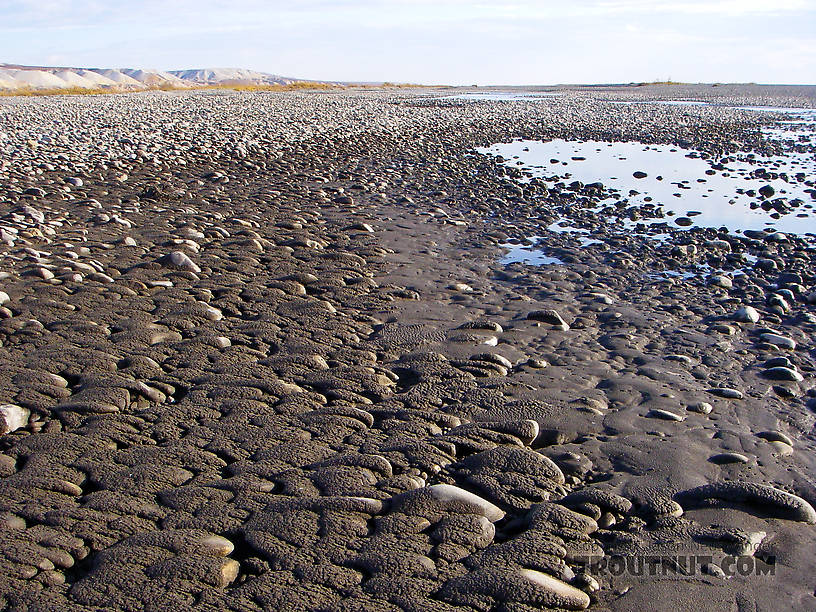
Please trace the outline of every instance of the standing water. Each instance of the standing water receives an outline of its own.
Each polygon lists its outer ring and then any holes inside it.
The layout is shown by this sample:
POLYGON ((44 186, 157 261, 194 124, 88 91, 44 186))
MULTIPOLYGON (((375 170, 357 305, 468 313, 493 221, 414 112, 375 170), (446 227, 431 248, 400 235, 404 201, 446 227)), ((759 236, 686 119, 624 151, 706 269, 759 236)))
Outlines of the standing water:
POLYGON ((507 164, 522 169, 527 176, 556 180, 566 183, 577 181, 587 184, 600 182, 608 189, 616 191, 618 198, 598 202, 599 207, 624 199, 628 206, 649 204, 661 208, 669 219, 683 217, 693 220, 694 226, 726 227, 731 230, 772 228, 781 231, 800 234, 816 232, 816 215, 814 211, 816 160, 813 155, 791 152, 784 156, 768 157, 748 155, 738 161, 727 159, 705 159, 701 153, 666 145, 647 145, 635 142, 572 141, 556 140, 545 142, 518 140, 481 149, 480 153, 502 156, 507 164))

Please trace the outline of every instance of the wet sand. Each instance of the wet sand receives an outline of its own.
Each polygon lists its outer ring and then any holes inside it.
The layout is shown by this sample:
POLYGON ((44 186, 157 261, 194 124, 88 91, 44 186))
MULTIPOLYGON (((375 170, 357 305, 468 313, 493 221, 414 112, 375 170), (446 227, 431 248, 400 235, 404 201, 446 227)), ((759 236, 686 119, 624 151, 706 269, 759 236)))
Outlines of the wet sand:
POLYGON ((766 140, 761 129, 785 118, 726 107, 619 105, 612 101, 693 97, 733 106, 813 106, 816 89, 734 86, 683 88, 574 88, 538 101, 456 100, 446 91, 295 93, 156 93, 95 98, 8 99, 0 101, 0 363, 0 401, 6 432, 0 439, 0 598, 11 610, 491 610, 584 609, 763 610, 816 608, 813 551, 816 544, 813 359, 816 303, 813 237, 665 224, 661 241, 626 228, 633 210, 593 208, 606 188, 520 180, 522 172, 473 150, 513 138, 627 140, 687 147, 720 157, 814 149, 766 140), (533 236, 564 265, 502 264, 506 246, 533 236), (545 230, 564 218, 598 242, 582 248, 574 235, 545 230))

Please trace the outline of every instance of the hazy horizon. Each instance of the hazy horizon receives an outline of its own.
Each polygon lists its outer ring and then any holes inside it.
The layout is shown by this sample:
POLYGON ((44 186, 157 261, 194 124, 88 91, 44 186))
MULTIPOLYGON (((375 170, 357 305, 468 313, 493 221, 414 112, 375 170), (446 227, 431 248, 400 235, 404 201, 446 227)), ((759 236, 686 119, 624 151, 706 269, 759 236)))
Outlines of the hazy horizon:
POLYGON ((816 84, 816 3, 812 0, 681 0, 576 0, 568 4, 530 0, 496 1, 432 0, 304 0, 295 3, 255 0, 146 0, 127 2, 92 0, 9 0, 0 7, 0 62, 27 65, 174 70, 217 67, 243 68, 298 78, 350 82, 405 82, 429 84, 497 86, 645 82, 670 80, 694 83, 816 84))

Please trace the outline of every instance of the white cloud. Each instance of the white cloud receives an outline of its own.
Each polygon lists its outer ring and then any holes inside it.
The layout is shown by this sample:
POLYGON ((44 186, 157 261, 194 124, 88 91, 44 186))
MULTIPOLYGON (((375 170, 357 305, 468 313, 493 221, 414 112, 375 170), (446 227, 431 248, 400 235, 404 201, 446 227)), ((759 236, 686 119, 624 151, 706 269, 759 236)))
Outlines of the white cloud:
POLYGON ((650 16, 663 15, 753 16, 816 12, 816 7, 811 0, 683 0, 676 2, 665 0, 574 0, 570 2, 539 0, 479 1, 461 0, 133 0, 5 0, 0 7, 0 31, 33 28, 63 29, 69 27, 99 27, 131 23, 148 27, 174 23, 177 27, 193 29, 207 25, 234 28, 281 24, 348 23, 375 26, 469 22, 480 19, 513 20, 521 21, 618 15, 650 16))
POLYGON ((654 72, 653 66, 671 66, 672 76, 703 79, 714 50, 725 71, 715 80, 729 80, 727 70, 765 70, 753 80, 773 82, 775 71, 791 73, 798 66, 799 80, 815 80, 800 66, 811 66, 816 48, 816 0, 458 0, 0 0, 0 61, 82 65, 128 65, 184 68, 191 64, 233 65, 318 78, 400 79, 436 82, 510 80, 523 83, 525 73, 540 81, 557 70, 561 80, 605 80, 609 74, 622 75, 618 80, 643 80, 657 74, 640 74, 636 70, 654 72), (759 52, 772 48, 790 51, 784 62, 757 64, 759 52), (796 44, 779 45, 768 36, 783 36, 796 44), (643 56, 657 56, 651 64, 643 56))

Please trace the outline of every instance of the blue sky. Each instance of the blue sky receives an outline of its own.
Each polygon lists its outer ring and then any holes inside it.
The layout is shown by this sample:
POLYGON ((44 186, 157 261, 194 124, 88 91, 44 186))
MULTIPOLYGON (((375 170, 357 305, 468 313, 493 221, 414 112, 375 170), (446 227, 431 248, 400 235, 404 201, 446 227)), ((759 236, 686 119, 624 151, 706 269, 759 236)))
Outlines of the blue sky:
POLYGON ((175 69, 209 67, 241 67, 302 78, 336 80, 413 82, 431 84, 531 84, 624 82, 666 79, 701 82, 816 83, 816 0, 520 0, 129 0, 0 0, 0 62, 42 65, 175 69))

